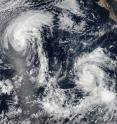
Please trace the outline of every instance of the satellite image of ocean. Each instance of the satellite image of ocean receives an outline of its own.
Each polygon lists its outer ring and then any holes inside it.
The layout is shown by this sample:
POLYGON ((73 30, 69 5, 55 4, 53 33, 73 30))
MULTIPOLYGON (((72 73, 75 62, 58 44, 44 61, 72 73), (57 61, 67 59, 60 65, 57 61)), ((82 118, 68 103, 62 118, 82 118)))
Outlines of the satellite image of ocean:
POLYGON ((0 0, 0 124, 117 124, 117 0, 0 0))

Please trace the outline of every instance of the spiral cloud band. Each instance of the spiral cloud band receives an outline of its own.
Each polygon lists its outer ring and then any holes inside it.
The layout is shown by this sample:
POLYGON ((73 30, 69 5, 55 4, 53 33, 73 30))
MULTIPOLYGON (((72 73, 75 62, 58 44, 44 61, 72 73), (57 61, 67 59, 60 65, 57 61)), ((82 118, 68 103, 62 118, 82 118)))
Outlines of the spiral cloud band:
POLYGON ((27 1, 16 0, 2 0, 0 3, 0 19, 2 22, 0 25, 0 94, 0 124, 77 124, 114 124, 117 120, 117 93, 116 95, 117 86, 116 82, 117 78, 116 70, 117 66, 116 48, 116 24, 113 24, 112 20, 107 20, 109 19, 106 12, 102 8, 98 8, 96 3, 94 1, 76 0, 71 1, 67 0, 60 1, 58 0, 40 0, 36 2, 31 0, 27 1), (103 15, 99 12, 103 12, 103 15), (104 13, 106 17, 103 17, 104 13))

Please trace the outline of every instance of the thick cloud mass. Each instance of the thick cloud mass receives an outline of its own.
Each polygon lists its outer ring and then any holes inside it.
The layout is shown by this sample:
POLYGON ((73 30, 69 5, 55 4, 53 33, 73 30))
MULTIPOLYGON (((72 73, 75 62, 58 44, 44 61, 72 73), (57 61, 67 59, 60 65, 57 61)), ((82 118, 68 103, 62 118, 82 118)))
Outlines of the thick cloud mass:
POLYGON ((0 124, 77 124, 115 124, 117 121, 117 78, 116 66, 117 68, 116 54, 117 28, 116 23, 111 20, 107 11, 99 6, 93 0, 72 0, 72 2, 69 0, 26 0, 2 0, 0 3, 0 22, 1 20, 0 29, 0 124))

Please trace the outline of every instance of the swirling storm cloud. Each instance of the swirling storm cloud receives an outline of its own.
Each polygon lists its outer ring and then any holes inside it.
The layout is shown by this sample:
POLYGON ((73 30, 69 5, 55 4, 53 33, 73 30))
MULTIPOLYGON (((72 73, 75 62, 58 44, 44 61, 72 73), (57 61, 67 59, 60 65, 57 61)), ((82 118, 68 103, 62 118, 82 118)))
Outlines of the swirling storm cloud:
POLYGON ((97 4, 97 1, 91 0, 0 0, 0 22, 1 20, 0 29, 0 124, 116 124, 117 120, 117 74, 116 70, 117 64, 116 58, 117 50, 116 52, 117 44, 116 46, 117 36, 117 25, 115 20, 109 16, 109 11, 97 4))

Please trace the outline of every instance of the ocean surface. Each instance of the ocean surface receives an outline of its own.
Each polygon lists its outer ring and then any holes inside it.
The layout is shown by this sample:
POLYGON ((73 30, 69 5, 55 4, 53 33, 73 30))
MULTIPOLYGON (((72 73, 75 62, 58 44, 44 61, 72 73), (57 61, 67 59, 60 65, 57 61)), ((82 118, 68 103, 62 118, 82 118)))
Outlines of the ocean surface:
MULTIPOLYGON (((109 12, 97 4, 95 0, 0 0, 0 124, 117 124, 117 48, 117 23, 112 20, 109 16, 109 12)), ((109 2, 113 7, 115 12, 117 11, 116 6, 116 0, 114 2, 110 1, 109 2)))

